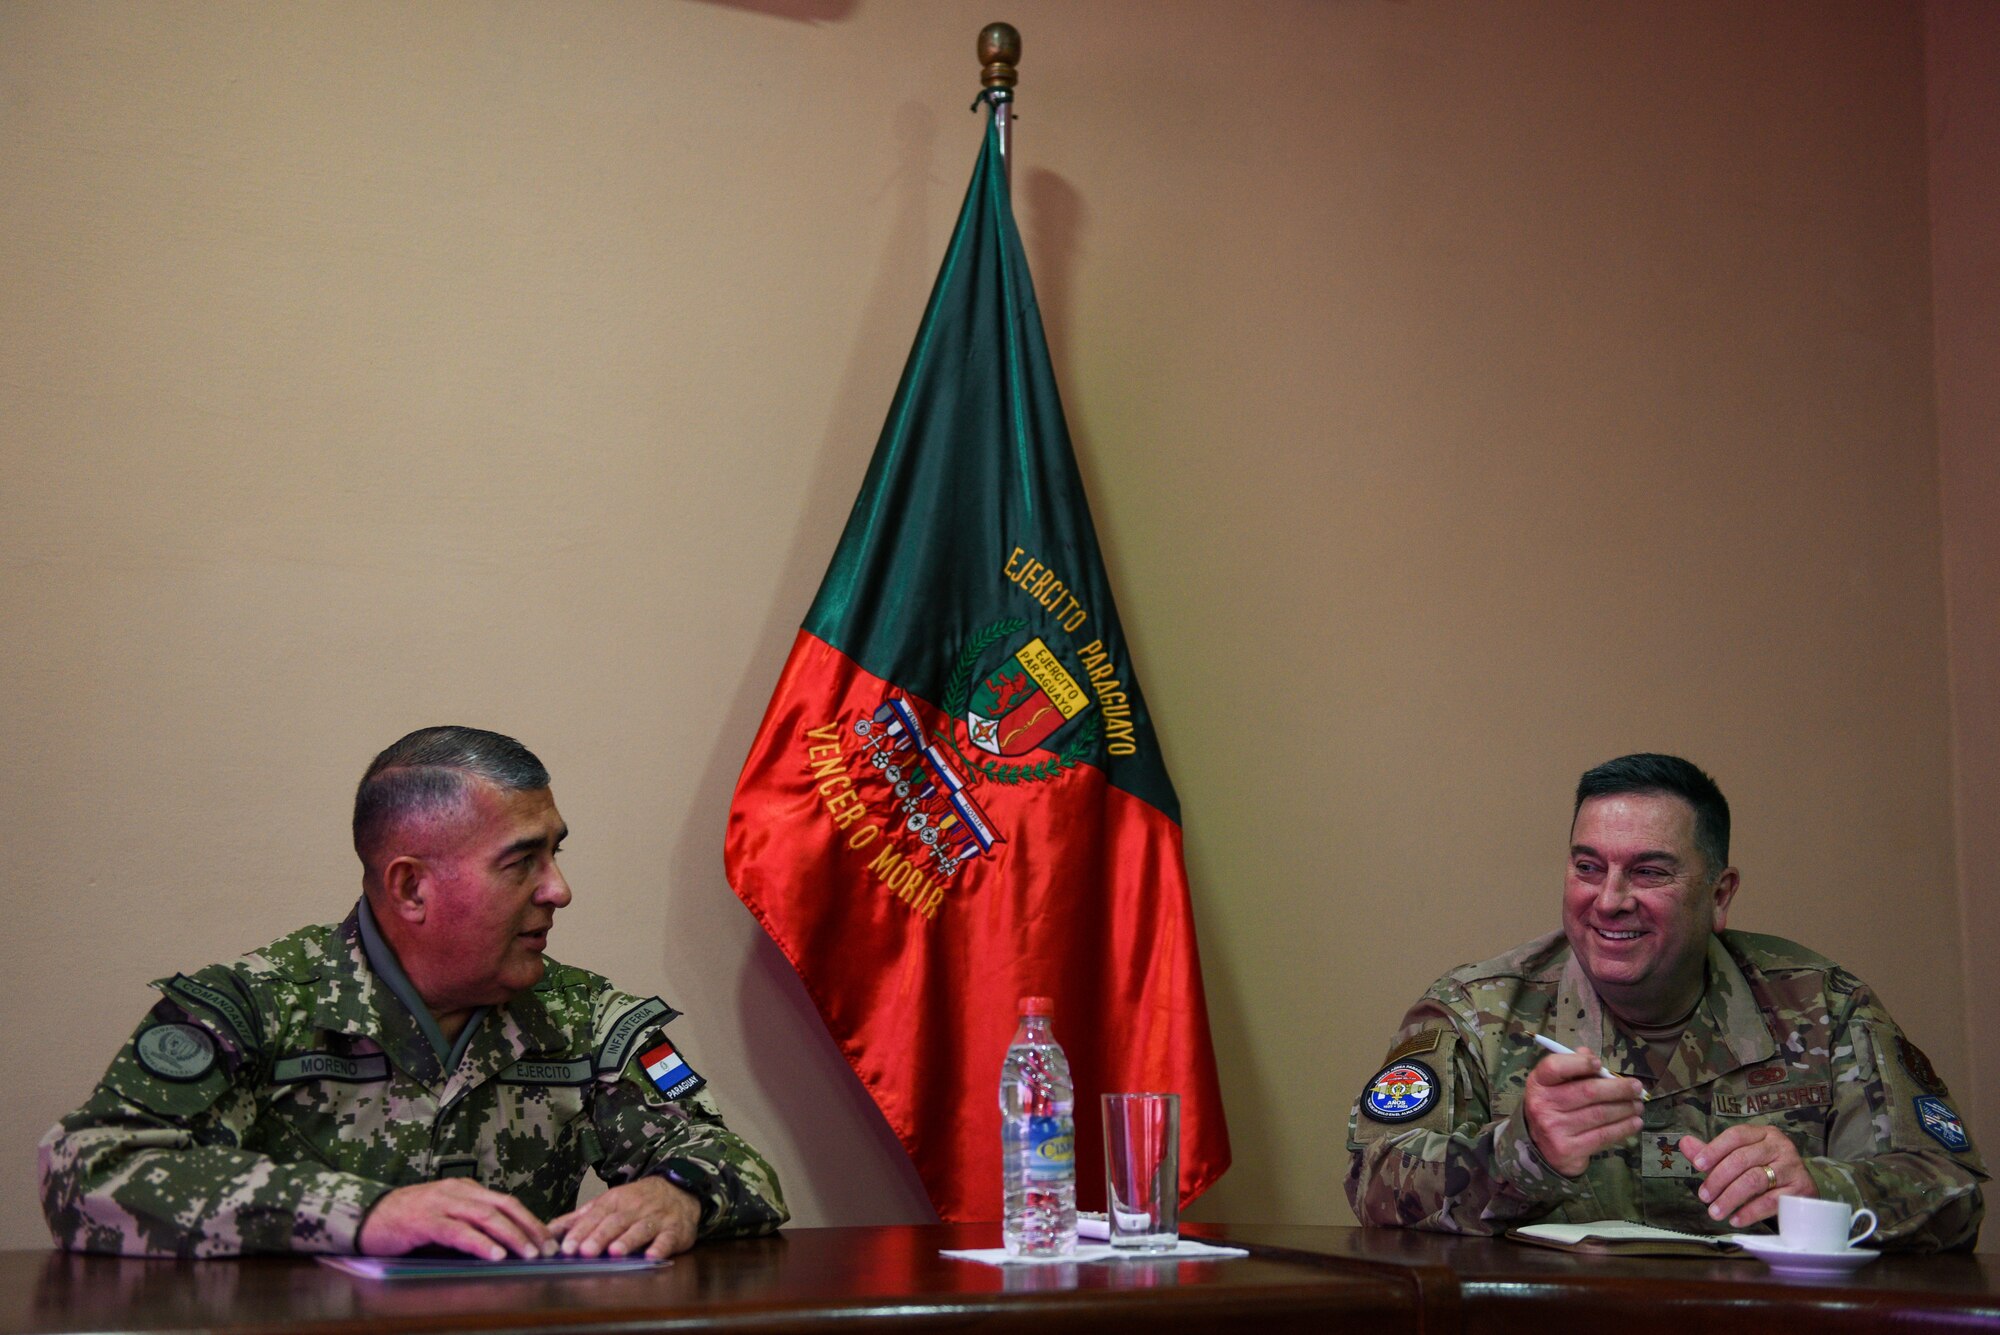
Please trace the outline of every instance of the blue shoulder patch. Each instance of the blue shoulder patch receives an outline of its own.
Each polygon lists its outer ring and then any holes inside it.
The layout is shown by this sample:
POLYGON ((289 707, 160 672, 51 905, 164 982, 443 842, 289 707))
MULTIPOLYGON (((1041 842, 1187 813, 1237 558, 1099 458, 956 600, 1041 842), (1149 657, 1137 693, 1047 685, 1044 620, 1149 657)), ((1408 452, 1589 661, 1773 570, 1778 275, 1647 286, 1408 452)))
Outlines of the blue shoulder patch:
POLYGON ((1931 1096, 1919 1096, 1913 1100, 1920 1123, 1927 1134, 1953 1152, 1962 1152, 1969 1148, 1970 1142, 1961 1119, 1942 1099, 1931 1096))

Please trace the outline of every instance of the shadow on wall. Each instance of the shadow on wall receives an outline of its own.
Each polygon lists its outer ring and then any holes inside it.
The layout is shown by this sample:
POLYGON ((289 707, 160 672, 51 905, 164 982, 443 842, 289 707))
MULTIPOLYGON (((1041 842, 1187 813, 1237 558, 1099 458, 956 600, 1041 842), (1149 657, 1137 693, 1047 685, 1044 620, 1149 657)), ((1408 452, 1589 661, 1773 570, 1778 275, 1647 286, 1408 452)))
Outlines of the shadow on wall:
MULTIPOLYGON (((719 867, 720 839, 740 769, 861 483, 941 258, 927 234, 938 118, 930 106, 908 102, 896 111, 891 128, 898 148, 898 164, 869 200, 891 200, 887 236, 816 457, 800 514, 744 674, 731 696, 674 850, 672 883, 735 902, 719 867)), ((751 1074, 760 1096, 796 1147, 792 1158, 775 1163, 795 1212, 818 1203, 823 1224, 935 1222, 936 1217, 909 1157, 841 1053, 788 960, 758 927, 754 945, 742 963, 737 997, 751 1074)), ((831 9, 834 5, 777 5, 785 11, 831 9)))
POLYGON ((832 23, 846 20, 858 9, 859 0, 700 0, 700 2, 783 19, 812 24, 832 23))
POLYGON ((798 1162, 777 1165, 781 1180, 810 1180, 829 1224, 854 1225, 938 1221, 912 1160, 826 1029, 815 1004, 785 956, 767 936, 760 937, 740 976, 739 1002, 743 1015, 757 1017, 748 1042, 751 1068, 790 1132, 798 1162))
MULTIPOLYGON (((1088 213, 1080 192, 1063 177, 1043 167, 1026 172, 1022 188, 1016 195, 1017 218, 1030 259, 1038 303, 1060 385, 1069 383, 1072 365, 1068 350, 1074 317, 1073 286, 1088 213)), ((1073 439, 1077 427, 1070 422, 1073 439)))

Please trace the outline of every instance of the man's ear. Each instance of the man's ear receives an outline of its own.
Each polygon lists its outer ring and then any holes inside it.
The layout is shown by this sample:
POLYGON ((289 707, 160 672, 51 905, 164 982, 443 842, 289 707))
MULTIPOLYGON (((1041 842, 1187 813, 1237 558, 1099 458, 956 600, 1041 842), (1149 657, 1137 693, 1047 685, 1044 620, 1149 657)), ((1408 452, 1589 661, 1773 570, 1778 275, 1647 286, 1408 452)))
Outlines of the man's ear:
POLYGON ((1712 891, 1714 907, 1713 930, 1719 932, 1725 929, 1729 907, 1738 888, 1739 878, 1737 870, 1729 866, 1718 878, 1712 891))
POLYGON ((428 906, 429 872, 422 859, 405 854, 395 858, 383 867, 380 878, 383 889, 382 899, 389 913, 412 925, 425 921, 428 906))

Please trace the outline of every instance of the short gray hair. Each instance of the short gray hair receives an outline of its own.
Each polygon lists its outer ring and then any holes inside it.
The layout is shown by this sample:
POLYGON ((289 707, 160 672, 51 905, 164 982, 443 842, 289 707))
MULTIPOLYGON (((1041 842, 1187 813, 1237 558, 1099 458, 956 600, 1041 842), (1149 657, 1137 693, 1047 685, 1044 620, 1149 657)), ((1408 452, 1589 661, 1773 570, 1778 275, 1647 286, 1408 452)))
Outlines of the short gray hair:
POLYGON ((357 789, 353 820, 353 844, 364 865, 372 870, 374 857, 386 837, 401 823, 413 817, 432 817, 457 809, 467 800, 472 780, 485 780, 504 790, 525 791, 547 788, 551 779, 542 762, 517 739, 489 731, 461 726, 437 726, 413 731, 381 752, 368 767, 357 789))

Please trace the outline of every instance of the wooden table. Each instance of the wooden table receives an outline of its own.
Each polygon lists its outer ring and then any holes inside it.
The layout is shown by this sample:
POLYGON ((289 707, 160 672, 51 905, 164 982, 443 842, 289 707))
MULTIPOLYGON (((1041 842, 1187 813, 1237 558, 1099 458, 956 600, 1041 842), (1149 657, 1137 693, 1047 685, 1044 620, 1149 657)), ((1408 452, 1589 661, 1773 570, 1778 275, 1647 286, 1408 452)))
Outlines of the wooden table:
POLYGON ((1779 1278, 1754 1258, 1587 1258, 1499 1239, 1459 1238, 1407 1230, 1330 1227, 1239 1226, 1212 1230, 1194 1225, 1188 1232, 1228 1234, 1269 1260, 1288 1256, 1303 1263, 1380 1268, 1406 1274, 1416 1289, 1420 1324, 1405 1329, 1499 1335, 1705 1335, 1712 1331, 1741 1331, 1764 1335, 1793 1330, 1822 1335, 1856 1332, 2000 1329, 2000 1255, 1885 1256, 1842 1278, 1806 1282, 1779 1278))
POLYGON ((283 1332, 310 1335, 358 1331, 661 1332, 704 1330, 751 1332, 965 1330, 968 1326, 1037 1332, 1218 1330, 1247 1322, 1260 1332, 1323 1332, 1351 1319, 1357 1329, 1390 1330, 1411 1311, 1408 1280, 1393 1272, 1280 1258, 1001 1268, 942 1258, 940 1248, 998 1246, 998 1225, 786 1230, 773 1238, 700 1247, 663 1269, 632 1275, 385 1282, 361 1281, 307 1261, 273 1258, 204 1262, 140 1261, 34 1252, 0 1252, 0 1332, 283 1332))
POLYGON ((1694 1335, 1712 1330, 1840 1332, 2000 1327, 2000 1257, 1887 1257, 1832 1283, 1804 1285, 1776 1279, 1754 1260, 1584 1260, 1502 1241, 1335 1227, 1191 1226, 1188 1232, 1250 1246, 1250 1259, 1216 1262, 1147 1261, 1005 1270, 941 1258, 940 1248, 998 1245, 997 1227, 989 1225, 788 1230, 775 1238, 700 1248, 660 1271, 624 1276, 372 1283, 287 1258, 202 1262, 138 1261, 37 1252, 0 1252, 0 1335, 125 1331, 329 1334, 368 1331, 570 1332, 593 1335, 704 1330, 792 1335, 838 1329, 915 1331, 985 1329, 1009 1332, 1250 1330, 1258 1335, 1351 1329, 1381 1335, 1455 1335, 1459 1331, 1694 1335))

